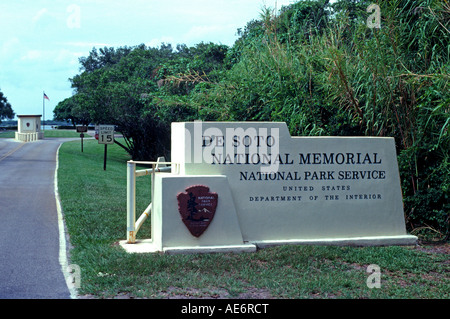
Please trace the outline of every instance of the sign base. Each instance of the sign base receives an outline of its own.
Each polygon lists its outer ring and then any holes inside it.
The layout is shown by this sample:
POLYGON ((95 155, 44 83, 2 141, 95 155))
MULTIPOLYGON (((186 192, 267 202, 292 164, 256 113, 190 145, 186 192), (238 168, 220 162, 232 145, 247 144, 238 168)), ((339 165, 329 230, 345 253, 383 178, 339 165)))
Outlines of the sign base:
POLYGON ((155 253, 162 252, 166 254, 190 254, 213 253, 249 253, 254 252, 258 249, 262 249, 276 246, 291 245, 296 245, 335 246, 350 246, 357 247, 380 246, 413 246, 417 245, 417 236, 405 235, 403 236, 364 237, 351 238, 307 239, 261 241, 240 245, 218 246, 182 247, 165 247, 162 251, 154 244, 152 239, 137 240, 135 244, 128 244, 126 240, 120 241, 120 246, 129 253, 155 253))
POLYGON ((154 244, 152 239, 145 239, 143 240, 138 240, 133 244, 129 244, 126 240, 120 241, 120 245, 123 249, 129 253, 151 253, 178 254, 192 254, 215 253, 249 253, 254 252, 258 249, 255 245, 251 244, 236 245, 212 246, 186 247, 166 247, 161 250, 154 244))
POLYGON ((266 248, 274 246, 287 245, 306 245, 329 246, 352 246, 356 247, 375 246, 413 246, 417 245, 417 237, 412 235, 404 235, 402 236, 387 236, 365 237, 343 238, 306 239, 282 240, 273 240, 252 242, 259 248, 266 248))

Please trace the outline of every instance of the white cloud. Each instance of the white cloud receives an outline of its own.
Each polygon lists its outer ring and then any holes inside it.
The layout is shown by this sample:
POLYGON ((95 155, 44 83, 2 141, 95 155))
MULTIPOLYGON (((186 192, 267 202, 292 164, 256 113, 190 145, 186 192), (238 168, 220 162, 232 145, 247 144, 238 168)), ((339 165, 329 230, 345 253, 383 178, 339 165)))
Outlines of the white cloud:
MULTIPOLYGON (((278 10, 284 5, 296 2, 292 0, 135 0, 131 1, 109 0, 62 0, 58 1, 42 0, 12 1, 0 0, 0 30, 2 30, 2 39, 0 43, 0 86, 17 112, 32 113, 37 111, 27 111, 27 107, 35 107, 36 101, 39 112, 42 90, 51 95, 52 102, 48 104, 49 109, 59 101, 71 95, 72 91, 67 79, 79 73, 79 57, 88 56, 92 48, 132 46, 144 43, 150 47, 159 47, 161 43, 180 44, 191 46, 201 42, 211 42, 233 45, 237 28, 242 28, 252 19, 259 18, 259 14, 264 6, 274 7, 276 2, 278 10)), ((52 112, 47 110, 46 115, 52 112)))
POLYGON ((60 49, 57 53, 54 58, 54 62, 59 65, 65 65, 63 64, 69 65, 73 65, 71 66, 78 64, 78 58, 84 55, 84 53, 80 52, 75 52, 65 49, 60 49))
MULTIPOLYGON (((228 38, 231 42, 230 34, 235 34, 238 26, 231 24, 227 25, 202 25, 194 26, 183 36, 184 42, 192 43, 209 42, 222 42, 215 39, 219 38, 228 38)), ((231 45, 234 43, 222 43, 227 45, 231 45)))
POLYGON ((15 52, 18 52, 18 48, 20 44, 19 38, 15 37, 11 37, 13 38, 6 39, 6 40, 2 45, 0 49, 0 57, 3 59, 14 56, 15 52))
POLYGON ((46 8, 42 8, 44 9, 40 9, 35 15, 32 19, 32 24, 36 24, 44 15, 48 13, 48 9, 46 8))
POLYGON ((30 61, 37 60, 41 59, 44 55, 44 52, 39 50, 29 50, 29 51, 24 54, 26 55, 22 55, 20 59, 22 61, 30 61))
POLYGON ((162 37, 151 39, 149 42, 145 43, 146 46, 151 47, 157 48, 158 46, 159 48, 162 43, 168 44, 172 44, 174 47, 177 44, 174 38, 169 36, 160 36, 162 37))
POLYGON ((69 46, 73 47, 82 48, 90 50, 94 47, 98 48, 109 47, 114 47, 114 45, 110 43, 102 42, 91 42, 85 41, 87 42, 80 41, 76 41, 74 42, 67 42, 61 43, 65 46, 69 46))
POLYGON ((213 25, 203 25, 198 26, 195 26, 190 29, 187 34, 188 37, 196 37, 194 38, 201 37, 211 34, 212 33, 222 32, 222 31, 227 28, 225 26, 213 25))

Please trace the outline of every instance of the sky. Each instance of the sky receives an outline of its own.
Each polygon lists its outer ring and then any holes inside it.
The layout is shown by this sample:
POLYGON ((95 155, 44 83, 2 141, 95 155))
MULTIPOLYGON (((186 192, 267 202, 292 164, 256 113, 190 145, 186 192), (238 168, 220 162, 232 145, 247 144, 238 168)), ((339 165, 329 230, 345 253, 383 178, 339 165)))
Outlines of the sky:
POLYGON ((182 44, 192 46, 201 42, 211 42, 232 46, 237 39, 236 32, 238 28, 244 28, 249 21, 259 18, 264 7, 280 8, 296 1, 289 0, 103 0, 0 0, 0 90, 7 98, 17 116, 27 114, 41 115, 45 112, 45 120, 53 120, 53 110, 59 102, 73 95, 69 79, 80 73, 79 57, 88 56, 92 48, 135 46, 143 43, 151 47, 159 47, 161 43, 182 44), (43 91, 48 96, 49 100, 43 100, 43 91))

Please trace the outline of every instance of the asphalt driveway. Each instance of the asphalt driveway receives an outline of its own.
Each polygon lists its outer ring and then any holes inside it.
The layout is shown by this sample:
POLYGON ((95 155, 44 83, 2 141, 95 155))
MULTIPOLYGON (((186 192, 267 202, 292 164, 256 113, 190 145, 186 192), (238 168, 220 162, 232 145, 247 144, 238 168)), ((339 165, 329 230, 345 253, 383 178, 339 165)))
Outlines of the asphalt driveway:
POLYGON ((0 299, 63 299, 71 297, 62 269, 59 259, 60 253, 60 235, 54 188, 54 182, 56 163, 56 153, 60 144, 67 139, 46 139, 34 142, 20 143, 10 139, 0 139, 0 299))

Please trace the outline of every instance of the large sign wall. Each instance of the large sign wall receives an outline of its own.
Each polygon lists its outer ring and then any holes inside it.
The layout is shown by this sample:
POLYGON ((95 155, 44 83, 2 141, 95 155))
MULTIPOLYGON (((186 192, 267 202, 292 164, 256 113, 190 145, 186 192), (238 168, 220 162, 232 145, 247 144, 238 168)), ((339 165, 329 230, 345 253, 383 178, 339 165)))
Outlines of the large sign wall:
MULTIPOLYGON (((358 239, 384 243, 412 244, 417 238, 406 234, 399 174, 393 138, 363 137, 291 137, 285 123, 225 122, 200 122, 172 123, 172 162, 180 163, 180 174, 188 176, 223 175, 227 177, 242 235, 243 240, 261 245, 280 242, 318 240, 333 241, 358 239)), ((221 189, 213 189, 218 195, 220 203, 221 189)))

